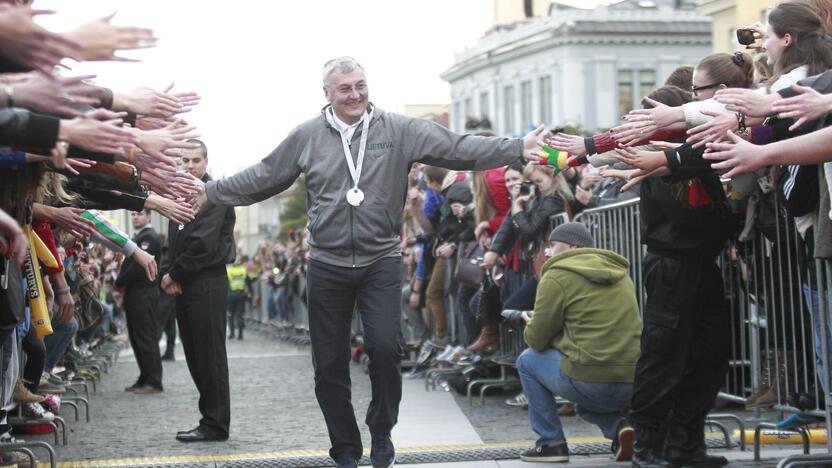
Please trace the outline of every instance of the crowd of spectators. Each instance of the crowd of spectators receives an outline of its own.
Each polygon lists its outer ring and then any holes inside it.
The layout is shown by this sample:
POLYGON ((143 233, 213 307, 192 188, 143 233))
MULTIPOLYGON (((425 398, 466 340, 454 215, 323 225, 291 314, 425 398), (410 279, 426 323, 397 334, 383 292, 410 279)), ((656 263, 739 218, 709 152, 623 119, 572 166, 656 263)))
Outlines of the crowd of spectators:
MULTIPOLYGON (((832 7, 823 0, 790 0, 772 7, 765 22, 743 28, 752 38, 745 52, 719 52, 676 70, 625 117, 622 125, 595 135, 577 135, 553 127, 540 144, 569 153, 568 163, 517 164, 479 172, 456 171, 413 164, 401 230, 401 250, 406 274, 401 297, 406 348, 420 351, 420 361, 455 363, 495 353, 499 346, 503 310, 535 311, 554 218, 570 220, 583 211, 641 197, 643 242, 649 247, 644 268, 694 252, 709 255, 726 250, 736 259, 747 288, 762 275, 747 254, 749 242, 760 234, 766 242, 765 258, 785 259, 779 266, 788 271, 761 294, 768 320, 784 324, 766 337, 777 351, 765 355, 760 379, 745 396, 749 406, 765 408, 782 401, 788 375, 778 362, 817 363, 806 368, 825 392, 829 390, 819 344, 823 333, 818 297, 829 293, 815 279, 812 259, 830 259, 832 164, 828 151, 832 82, 832 7), (807 310, 812 328, 797 327, 786 311, 807 310), (786 355, 802 348, 804 356, 786 355)), ((123 94, 88 76, 72 76, 71 62, 121 60, 116 51, 154 46, 157 38, 147 29, 111 25, 111 17, 96 19, 63 34, 45 30, 31 19, 44 12, 12 1, 0 4, 0 244, 7 260, 0 263, 0 344, 5 401, 0 412, 0 442, 12 440, 6 414, 18 404, 27 418, 53 419, 49 395, 61 392, 87 348, 120 333, 120 290, 114 283, 123 257, 131 256, 153 282, 160 275, 155 260, 98 212, 111 209, 154 210, 177 223, 186 223, 196 215, 186 201, 193 193, 193 179, 176 168, 181 151, 201 148, 193 128, 179 116, 200 102, 197 93, 139 88, 123 94), (22 369, 15 365, 18 351, 27 355, 22 369)), ((288 327, 303 321, 309 231, 290 231, 283 240, 263 241, 251 256, 240 256, 253 285, 251 301, 269 320, 288 327)), ((650 419, 640 405, 635 411, 643 444, 642 466, 662 466, 660 450, 650 445, 650 419)), ((720 286, 694 285, 679 272, 664 271, 666 288, 672 278, 686 279, 679 294, 705 291, 718 311, 725 296, 720 286)), ((645 318, 642 343, 655 343, 678 325, 652 313, 645 318)), ((655 278, 645 271, 644 286, 657 302, 655 278)), ((506 403, 521 406, 528 402, 522 393, 506 403)), ((728 347, 719 335, 717 357, 728 347)), ((719 274, 701 265, 703 276, 719 274)), ((665 341, 666 352, 679 344, 665 341)), ((700 456, 695 448, 684 457, 700 456)))
MULTIPOLYGON (((409 349, 419 349, 427 362, 465 362, 473 356, 494 353, 500 346, 501 310, 535 310, 541 270, 554 218, 572 219, 582 211, 641 197, 642 240, 647 246, 644 283, 634 283, 658 298, 656 284, 647 267, 694 252, 706 258, 722 251, 739 273, 740 288, 753 298, 770 323, 764 332, 758 380, 732 392, 744 398, 749 408, 769 408, 777 402, 805 409, 823 407, 808 395, 816 384, 828 391, 822 363, 821 334, 831 335, 821 327, 819 295, 829 293, 814 274, 814 259, 830 259, 830 170, 828 116, 832 110, 832 38, 832 9, 827 2, 794 0, 780 3, 770 10, 765 21, 742 28, 745 52, 717 52, 690 66, 679 67, 614 129, 594 135, 578 135, 555 128, 542 140, 548 147, 569 152, 568 165, 520 164, 479 172, 458 172, 414 164, 400 238, 407 279, 402 287, 402 307, 406 325, 403 331, 409 349), (763 272, 763 264, 782 269, 782 275, 763 272), (809 377, 798 384, 797 372, 808 372, 809 377)), ((294 304, 302 303, 303 240, 277 243, 270 254, 265 246, 258 255, 264 262, 263 277, 270 285, 269 317, 292 322, 294 304)), ((727 315, 723 287, 663 270, 667 290, 672 277, 691 285, 678 291, 681 298, 692 294, 697 306, 727 315), (697 293, 713 302, 700 302, 697 293)), ((719 378, 708 376, 706 394, 723 389, 730 337, 711 329, 714 351, 708 364, 722 372, 719 378)), ((668 332, 667 316, 650 315, 646 319, 642 346, 656 346, 668 332)), ((634 408, 645 440, 651 435, 644 408, 634 408)), ((729 271, 712 270, 708 263, 698 266, 703 277, 722 279, 729 271)), ((817 421, 810 417, 789 418, 783 427, 817 421)), ((506 402, 522 406, 527 401, 522 394, 506 402)), ((667 351, 681 345, 663 340, 667 351)), ((657 385, 665 390, 679 382, 657 385)))
MULTIPOLYGON (((0 263, 0 342, 3 403, 0 412, 0 442, 13 440, 7 417, 18 405, 24 420, 53 420, 57 394, 65 392, 67 380, 84 372, 76 364, 101 342, 117 339, 124 326, 121 309, 122 291, 115 283, 122 259, 130 256, 152 282, 159 276, 156 260, 102 215, 101 211, 123 209, 138 212, 151 209, 178 223, 187 223, 195 214, 186 201, 191 193, 192 178, 177 168, 180 152, 201 147, 193 128, 179 116, 200 103, 197 93, 139 87, 128 93, 111 89, 91 76, 79 76, 72 72, 73 64, 83 62, 128 61, 119 51, 154 47, 158 39, 150 29, 112 24, 112 15, 84 23, 69 32, 47 31, 33 20, 36 16, 61 13, 34 9, 25 1, 0 1, 0 186, 0 248, 6 261, 0 263), (25 355, 23 367, 17 365, 20 351, 25 355)), ((7 463, 15 455, 1 454, 7 463)))

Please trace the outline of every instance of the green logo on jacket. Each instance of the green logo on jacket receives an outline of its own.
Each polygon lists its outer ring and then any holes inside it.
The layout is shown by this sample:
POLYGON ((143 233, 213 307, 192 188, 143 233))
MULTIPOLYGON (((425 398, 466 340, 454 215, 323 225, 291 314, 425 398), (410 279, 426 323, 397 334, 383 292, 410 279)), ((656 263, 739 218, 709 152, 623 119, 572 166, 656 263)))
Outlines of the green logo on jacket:
POLYGON ((369 151, 380 151, 389 150, 393 149, 393 141, 388 142, 374 143, 368 143, 366 150, 369 151))

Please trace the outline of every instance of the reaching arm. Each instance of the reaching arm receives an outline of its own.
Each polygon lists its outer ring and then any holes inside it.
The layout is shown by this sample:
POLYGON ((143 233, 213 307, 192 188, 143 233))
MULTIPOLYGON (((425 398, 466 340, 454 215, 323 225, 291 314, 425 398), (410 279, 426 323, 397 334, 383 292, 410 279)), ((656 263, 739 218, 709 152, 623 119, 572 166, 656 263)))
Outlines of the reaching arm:
POLYGON ((226 206, 243 206, 253 204, 271 197, 289 188, 301 173, 299 159, 303 146, 307 143, 300 137, 297 128, 274 150, 260 162, 232 176, 222 179, 209 181, 205 187, 205 192, 209 201, 214 204, 226 206))
POLYGON ((832 161, 832 156, 829 149, 832 142, 832 126, 817 131, 786 140, 760 146, 754 145, 741 139, 732 133, 729 133, 730 141, 709 144, 710 152, 705 154, 705 159, 722 162, 712 164, 713 168, 717 170, 731 169, 724 177, 731 177, 740 173, 753 171, 765 166, 776 165, 801 164, 817 164, 832 161))
POLYGON ((107 248, 125 255, 131 255, 137 247, 136 244, 129 239, 128 235, 107 220, 97 210, 87 210, 81 213, 82 217, 93 223, 93 231, 92 236, 93 240, 107 248))
POLYGON ((412 156, 413 160, 426 164, 456 170, 482 170, 510 164, 521 160, 524 153, 524 140, 470 135, 458 135, 435 123, 422 119, 401 117, 405 119, 402 135, 406 135, 404 153, 412 156))

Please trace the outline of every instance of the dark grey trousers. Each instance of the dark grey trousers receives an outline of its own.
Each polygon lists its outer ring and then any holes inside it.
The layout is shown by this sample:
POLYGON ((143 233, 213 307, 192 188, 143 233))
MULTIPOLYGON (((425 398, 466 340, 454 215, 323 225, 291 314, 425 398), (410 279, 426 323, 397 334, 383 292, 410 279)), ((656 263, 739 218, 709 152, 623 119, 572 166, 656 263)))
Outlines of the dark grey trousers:
POLYGON ((160 291, 158 285, 149 286, 127 286, 124 301, 129 338, 139 369, 138 385, 148 385, 158 388, 162 388, 162 363, 158 345, 159 329, 156 312, 160 291))
POLYGON ((351 400, 350 355, 351 321, 355 309, 360 315, 364 331, 364 351, 370 359, 369 372, 372 389, 372 397, 365 421, 373 434, 388 434, 396 423, 402 391, 402 385, 400 365, 403 354, 401 343, 401 295, 402 273, 401 258, 382 258, 370 266, 358 268, 344 268, 313 261, 309 264, 307 281, 309 320, 315 378, 315 392, 326 422, 332 446, 329 454, 334 458, 346 453, 352 454, 356 459, 361 457, 363 447, 351 400))
POLYGON ((227 303, 228 283, 227 277, 222 276, 195 279, 182 285, 183 293, 177 297, 176 311, 180 337, 190 373, 199 393, 198 407, 202 417, 199 424, 201 430, 217 436, 225 436, 229 435, 230 417, 230 405, 229 378, 226 347, 227 303))

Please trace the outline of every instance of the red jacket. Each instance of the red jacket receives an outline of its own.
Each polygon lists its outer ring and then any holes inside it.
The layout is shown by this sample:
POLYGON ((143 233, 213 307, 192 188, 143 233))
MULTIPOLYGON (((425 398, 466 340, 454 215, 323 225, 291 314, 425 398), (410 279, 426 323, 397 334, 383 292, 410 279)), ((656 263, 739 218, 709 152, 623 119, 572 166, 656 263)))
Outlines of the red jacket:
POLYGON ((50 268, 43 264, 41 264, 42 268, 46 274, 53 274, 63 272, 63 266, 57 248, 51 228, 50 222, 44 220, 34 221, 32 228, 33 230, 44 243, 58 262, 58 268, 50 268))
POLYGON ((505 172, 505 167, 490 169, 485 171, 486 183, 493 206, 497 209, 497 215, 489 220, 489 235, 493 236, 497 232, 503 221, 511 206, 508 192, 505 186, 505 182, 504 178, 505 172))

